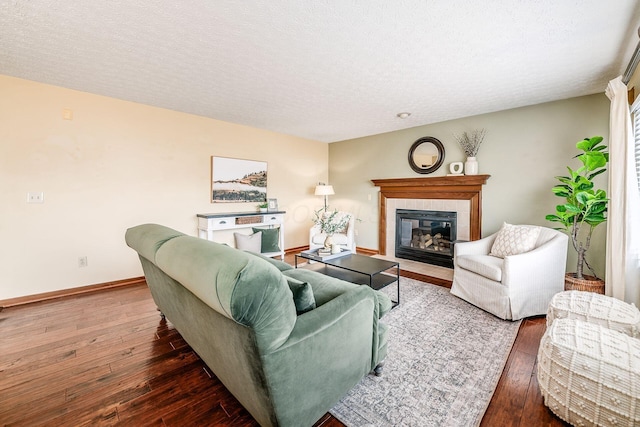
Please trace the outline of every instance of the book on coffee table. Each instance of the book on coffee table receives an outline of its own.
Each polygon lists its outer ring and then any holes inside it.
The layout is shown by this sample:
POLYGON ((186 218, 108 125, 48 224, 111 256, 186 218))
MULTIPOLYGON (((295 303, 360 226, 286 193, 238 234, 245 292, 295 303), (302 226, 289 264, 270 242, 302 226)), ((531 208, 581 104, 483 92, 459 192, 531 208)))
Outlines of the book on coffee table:
POLYGON ((317 249, 302 251, 301 254, 302 257, 318 261, 323 261, 340 257, 345 256, 351 254, 351 251, 347 249, 341 249, 341 253, 332 254, 330 250, 325 250, 321 248, 317 249))

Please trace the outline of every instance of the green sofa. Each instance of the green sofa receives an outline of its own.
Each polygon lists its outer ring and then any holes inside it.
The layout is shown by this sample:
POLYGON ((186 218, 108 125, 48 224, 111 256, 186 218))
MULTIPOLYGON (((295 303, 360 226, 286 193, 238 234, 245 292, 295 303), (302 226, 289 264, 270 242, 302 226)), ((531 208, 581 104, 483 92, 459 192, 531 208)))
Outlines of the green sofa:
POLYGON ((311 426, 321 417, 351 388, 380 365, 386 355, 387 327, 379 320, 392 306, 387 296, 368 287, 342 281, 308 270, 292 268, 285 263, 184 234, 161 225, 145 224, 128 229, 125 237, 127 245, 137 251, 150 291, 158 308, 221 381, 262 426, 311 426))

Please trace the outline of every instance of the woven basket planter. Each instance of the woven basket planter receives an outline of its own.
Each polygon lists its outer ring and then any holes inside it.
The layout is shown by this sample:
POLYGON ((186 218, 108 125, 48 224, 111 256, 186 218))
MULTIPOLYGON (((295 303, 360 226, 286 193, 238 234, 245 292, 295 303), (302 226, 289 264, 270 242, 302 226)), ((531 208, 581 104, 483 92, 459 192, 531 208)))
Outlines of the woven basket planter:
POLYGON ((604 281, 593 276, 583 275, 583 279, 578 279, 574 277, 576 273, 567 273, 565 276, 565 290, 574 290, 592 292, 600 294, 604 294, 604 289, 605 285, 604 281))

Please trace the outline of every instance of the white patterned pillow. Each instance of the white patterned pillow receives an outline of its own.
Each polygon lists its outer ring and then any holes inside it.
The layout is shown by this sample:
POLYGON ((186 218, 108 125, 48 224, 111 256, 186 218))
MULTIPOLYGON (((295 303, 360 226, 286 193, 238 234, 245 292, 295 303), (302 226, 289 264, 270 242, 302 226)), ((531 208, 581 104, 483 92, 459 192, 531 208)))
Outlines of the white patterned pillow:
POLYGON ((505 222, 497 235, 490 252, 490 255, 502 258, 527 252, 534 249, 537 240, 540 233, 540 227, 530 226, 511 225, 505 222))

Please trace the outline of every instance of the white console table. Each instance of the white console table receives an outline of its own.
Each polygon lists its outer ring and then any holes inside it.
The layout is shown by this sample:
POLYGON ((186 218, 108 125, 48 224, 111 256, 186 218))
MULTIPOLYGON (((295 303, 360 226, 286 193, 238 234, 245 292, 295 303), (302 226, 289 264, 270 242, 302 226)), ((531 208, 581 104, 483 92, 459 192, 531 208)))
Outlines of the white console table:
POLYGON ((270 257, 279 256, 284 260, 284 217, 285 211, 277 211, 273 212, 247 212, 223 213, 197 214, 198 222, 198 237, 208 240, 214 241, 214 233, 218 231, 237 229, 255 228, 270 228, 279 227, 279 244, 280 252, 275 252, 263 253, 263 255, 270 257))

